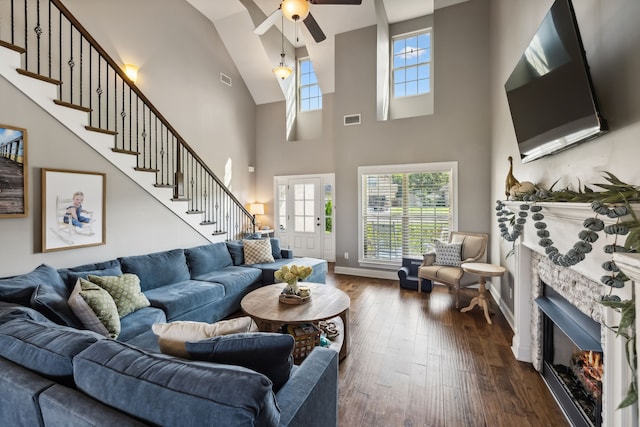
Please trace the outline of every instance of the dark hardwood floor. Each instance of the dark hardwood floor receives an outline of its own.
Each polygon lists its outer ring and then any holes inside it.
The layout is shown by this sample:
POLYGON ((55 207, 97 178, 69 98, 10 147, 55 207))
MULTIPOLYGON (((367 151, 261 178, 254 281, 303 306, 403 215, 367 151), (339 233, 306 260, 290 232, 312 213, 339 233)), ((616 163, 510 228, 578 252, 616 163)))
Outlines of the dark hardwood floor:
MULTIPOLYGON (((511 351, 512 330, 492 299, 491 306, 493 326, 487 323, 480 308, 464 314, 454 308, 453 296, 446 287, 436 286, 431 294, 402 290, 396 281, 335 274, 331 263, 327 284, 344 290, 351 298, 350 321, 351 341, 350 354, 340 363, 339 384, 339 426, 433 426, 456 427, 479 426, 565 426, 569 425, 539 375, 530 364, 516 361, 511 351)), ((461 307, 468 305, 477 290, 470 289, 461 291, 461 307)))

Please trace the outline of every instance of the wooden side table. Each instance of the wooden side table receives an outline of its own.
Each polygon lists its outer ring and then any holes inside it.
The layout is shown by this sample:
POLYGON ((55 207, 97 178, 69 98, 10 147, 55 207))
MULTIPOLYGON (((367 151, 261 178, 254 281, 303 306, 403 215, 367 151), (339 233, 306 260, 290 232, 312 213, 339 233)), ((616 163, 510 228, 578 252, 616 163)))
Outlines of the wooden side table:
POLYGON ((472 310, 477 304, 483 309, 485 317, 488 323, 493 324, 489 316, 488 303, 486 295, 486 287, 485 285, 487 277, 493 277, 502 276, 506 270, 504 267, 496 265, 484 263, 462 263, 461 268, 465 271, 480 276, 478 295, 472 299, 469 306, 461 309, 461 312, 466 312, 472 310))

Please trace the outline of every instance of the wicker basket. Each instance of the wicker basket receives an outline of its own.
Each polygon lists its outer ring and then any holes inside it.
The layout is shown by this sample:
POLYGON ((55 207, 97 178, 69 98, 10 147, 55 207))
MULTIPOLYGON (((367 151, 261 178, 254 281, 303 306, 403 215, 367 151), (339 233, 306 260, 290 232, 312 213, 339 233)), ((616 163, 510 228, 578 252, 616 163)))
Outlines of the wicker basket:
POLYGON ((321 331, 314 325, 310 323, 299 324, 285 325, 284 331, 294 337, 295 343, 293 354, 295 364, 300 364, 311 352, 315 346, 319 345, 321 331))

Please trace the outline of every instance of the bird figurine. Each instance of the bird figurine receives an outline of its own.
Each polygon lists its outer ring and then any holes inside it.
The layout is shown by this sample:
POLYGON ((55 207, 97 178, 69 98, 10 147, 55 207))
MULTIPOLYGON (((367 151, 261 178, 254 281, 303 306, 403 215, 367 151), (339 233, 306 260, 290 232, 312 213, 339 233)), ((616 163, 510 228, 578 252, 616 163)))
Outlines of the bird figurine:
POLYGON ((511 194, 510 192, 511 188, 515 185, 519 185, 520 183, 513 175, 513 166, 512 162, 513 160, 511 156, 508 157, 509 165, 509 170, 506 178, 505 185, 505 192, 507 199, 509 198, 511 194))

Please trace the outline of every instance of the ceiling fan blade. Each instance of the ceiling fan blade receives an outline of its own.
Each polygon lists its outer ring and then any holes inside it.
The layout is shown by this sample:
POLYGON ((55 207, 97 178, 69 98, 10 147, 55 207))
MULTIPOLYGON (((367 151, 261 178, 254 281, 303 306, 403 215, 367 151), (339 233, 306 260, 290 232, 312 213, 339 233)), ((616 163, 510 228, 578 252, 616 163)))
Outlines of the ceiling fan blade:
POLYGON ((310 0, 310 3, 314 4, 323 5, 360 5, 362 2, 362 0, 310 0))
POLYGON ((321 42, 326 39, 326 36, 316 21, 313 17, 311 13, 303 21, 305 25, 313 37, 316 42, 317 43, 321 42))
POLYGON ((253 30, 254 34, 262 35, 268 31, 272 26, 279 22, 282 15, 280 7, 276 10, 253 30))

